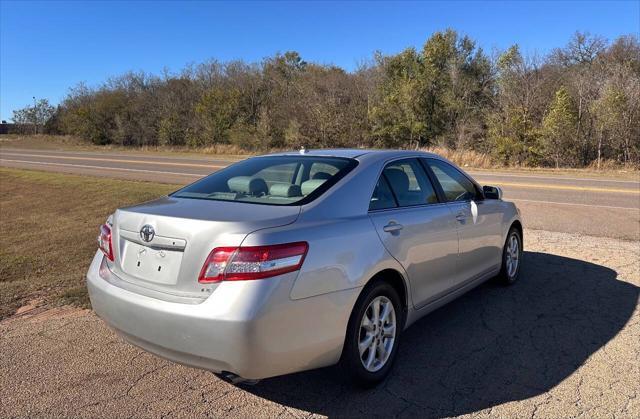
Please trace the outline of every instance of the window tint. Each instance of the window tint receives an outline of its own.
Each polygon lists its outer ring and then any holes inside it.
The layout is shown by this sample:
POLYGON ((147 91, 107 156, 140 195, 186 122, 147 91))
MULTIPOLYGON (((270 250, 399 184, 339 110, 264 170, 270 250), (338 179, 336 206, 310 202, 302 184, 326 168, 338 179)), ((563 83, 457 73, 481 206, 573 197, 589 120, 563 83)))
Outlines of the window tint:
POLYGON ((438 202, 436 193, 431 183, 419 162, 415 159, 408 159, 389 163, 382 172, 388 182, 399 206, 408 206, 425 204, 438 202))
POLYGON ((443 190, 447 201, 464 201, 476 198, 477 192, 473 183, 464 175, 454 167, 442 161, 431 159, 426 159, 427 163, 435 175, 443 190))
POLYGON ((300 205, 311 201, 328 189, 357 165, 357 161, 351 159, 308 156, 274 156, 252 158, 235 164, 215 173, 172 194, 173 197, 200 199, 234 201, 275 205, 300 205), (314 174, 325 173, 315 177, 310 176, 310 169, 316 166, 323 170, 316 170, 314 174), (331 173, 327 172, 331 168, 331 173))
POLYGON ((395 200, 387 182, 384 176, 381 176, 378 181, 374 190, 369 206, 369 210, 376 210, 383 209, 392 208, 397 206, 395 200))

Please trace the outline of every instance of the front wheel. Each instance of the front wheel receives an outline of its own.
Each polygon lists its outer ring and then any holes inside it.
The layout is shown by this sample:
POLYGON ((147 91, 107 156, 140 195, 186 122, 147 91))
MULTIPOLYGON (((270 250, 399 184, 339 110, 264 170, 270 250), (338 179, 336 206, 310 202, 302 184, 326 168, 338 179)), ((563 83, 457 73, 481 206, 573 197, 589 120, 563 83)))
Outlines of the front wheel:
POLYGON ((343 353, 342 365, 357 383, 366 387, 371 387, 382 381, 388 374, 392 366, 397 350, 403 322, 403 313, 400 299, 395 289, 386 282, 379 281, 367 287, 356 303, 349 322, 343 353))
POLYGON ((498 276, 498 280, 505 285, 510 285, 516 282, 519 276, 520 268, 522 260, 522 254, 523 250, 522 245, 522 239, 519 230, 516 228, 512 227, 509 232, 503 249, 502 264, 501 270, 498 276))

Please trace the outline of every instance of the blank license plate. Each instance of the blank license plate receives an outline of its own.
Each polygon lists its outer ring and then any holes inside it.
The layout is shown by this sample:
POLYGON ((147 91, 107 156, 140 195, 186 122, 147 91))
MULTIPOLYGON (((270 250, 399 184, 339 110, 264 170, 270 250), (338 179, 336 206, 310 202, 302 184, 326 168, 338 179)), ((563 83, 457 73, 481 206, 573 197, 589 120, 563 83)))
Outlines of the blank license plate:
POLYGON ((180 265, 182 257, 182 252, 178 251, 155 249, 125 240, 124 258, 122 263, 124 271, 128 274, 146 281, 169 285, 176 284, 180 265))

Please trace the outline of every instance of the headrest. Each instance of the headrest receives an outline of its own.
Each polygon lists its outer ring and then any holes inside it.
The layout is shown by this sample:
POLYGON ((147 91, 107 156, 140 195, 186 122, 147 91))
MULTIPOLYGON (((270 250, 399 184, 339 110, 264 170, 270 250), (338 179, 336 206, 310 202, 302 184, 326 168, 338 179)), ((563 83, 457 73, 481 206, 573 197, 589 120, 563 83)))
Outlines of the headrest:
POLYGON ((298 185, 287 183, 273 183, 269 189, 269 195, 273 196, 282 197, 292 197, 301 196, 301 187, 298 185))
POLYGON ((409 191, 409 186, 410 184, 409 179, 405 172, 400 169, 394 168, 388 168, 384 170, 384 173, 387 178, 392 186, 393 190, 397 193, 403 194, 409 191))
POLYGON ((301 187, 301 191, 304 196, 308 195, 309 194, 322 185, 327 180, 323 179, 313 179, 302 183, 301 187))
POLYGON ((326 180, 332 177, 332 175, 326 172, 316 172, 312 177, 311 179, 321 179, 326 180))
POLYGON ((230 191, 235 192, 243 193, 253 195, 258 195, 267 194, 268 190, 268 186, 264 180, 260 178, 255 178, 248 176, 238 176, 236 177, 230 178, 227 182, 230 191))

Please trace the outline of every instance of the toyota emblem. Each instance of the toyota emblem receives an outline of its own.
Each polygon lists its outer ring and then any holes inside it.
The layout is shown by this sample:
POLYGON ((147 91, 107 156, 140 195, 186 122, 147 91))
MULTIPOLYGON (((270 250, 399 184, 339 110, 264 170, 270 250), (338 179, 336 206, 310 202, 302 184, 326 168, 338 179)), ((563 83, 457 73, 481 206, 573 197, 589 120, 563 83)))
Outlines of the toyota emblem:
POLYGON ((145 242, 149 242, 152 241, 155 235, 155 231, 153 227, 152 226, 147 224, 142 227, 140 231, 140 235, 141 239, 145 242))

